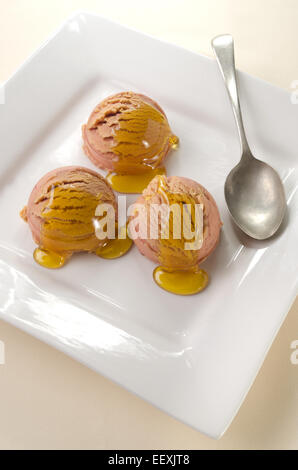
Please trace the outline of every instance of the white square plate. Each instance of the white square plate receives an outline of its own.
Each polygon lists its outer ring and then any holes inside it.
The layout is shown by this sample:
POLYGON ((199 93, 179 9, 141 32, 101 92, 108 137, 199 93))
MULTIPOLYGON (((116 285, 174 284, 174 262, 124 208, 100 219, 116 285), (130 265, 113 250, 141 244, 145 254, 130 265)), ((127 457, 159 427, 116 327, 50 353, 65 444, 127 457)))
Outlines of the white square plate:
POLYGON ((67 21, 62 27, 5 85, 5 104, 0 105, 0 202, 1 220, 0 245, 0 314, 1 318, 27 331, 122 385, 180 420, 213 437, 221 436, 234 416, 249 389, 279 328, 297 292, 298 174, 298 106, 291 105, 290 94, 240 72, 240 88, 247 134, 254 152, 278 170, 284 182, 288 201, 288 215, 277 237, 265 242, 256 242, 241 235, 234 227, 228 215, 223 196, 223 186, 226 175, 240 157, 237 134, 227 96, 215 61, 144 35, 90 14, 79 13, 67 21), (188 297, 174 296, 158 288, 152 280, 153 264, 139 254, 135 247, 126 257, 113 261, 101 260, 91 255, 76 255, 61 271, 48 271, 36 265, 32 257, 34 246, 29 230, 18 215, 34 185, 45 172, 60 166, 76 164, 93 168, 81 149, 81 126, 95 105, 109 94, 127 89, 142 92, 156 99, 165 110, 173 130, 181 139, 180 149, 170 155, 167 162, 168 174, 191 177, 206 186, 217 200, 224 224, 220 245, 204 266, 212 278, 209 288, 199 295, 188 297))

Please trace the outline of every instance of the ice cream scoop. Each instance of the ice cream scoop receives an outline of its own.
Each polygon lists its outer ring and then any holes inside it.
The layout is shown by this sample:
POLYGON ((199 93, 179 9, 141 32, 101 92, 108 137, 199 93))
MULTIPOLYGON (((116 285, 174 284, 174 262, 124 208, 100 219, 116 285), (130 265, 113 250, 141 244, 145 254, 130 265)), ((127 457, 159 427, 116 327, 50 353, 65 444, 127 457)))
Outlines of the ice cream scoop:
POLYGON ((135 243, 142 254, 154 262, 160 265, 154 272, 154 278, 159 285, 169 291, 181 294, 190 294, 198 292, 207 285, 208 277, 206 273, 198 268, 199 264, 207 258, 213 251, 218 243, 222 224, 216 202, 208 191, 198 183, 187 178, 175 177, 156 176, 135 203, 130 226, 134 232, 133 237, 135 243), (188 221, 188 231, 186 226, 188 221))
POLYGON ((165 169, 161 165, 170 149, 178 144, 178 138, 172 133, 165 113, 157 103, 147 96, 131 92, 122 92, 109 97, 96 106, 89 118, 87 124, 82 126, 83 148, 87 156, 97 167, 109 171, 108 179, 114 189, 120 192, 141 192, 155 175, 165 173, 165 169))
POLYGON ((102 176, 93 171, 82 167, 70 166, 60 168, 47 173, 35 186, 29 198, 28 204, 21 212, 21 216, 28 222, 34 241, 40 247, 35 250, 34 257, 36 261, 46 267, 54 268, 61 267, 74 252, 94 252, 100 256, 107 243, 117 243, 117 240, 109 240, 105 234, 104 225, 113 224, 117 221, 117 205, 115 196, 110 186, 102 176), (108 209, 104 212, 100 211, 100 207, 108 209))

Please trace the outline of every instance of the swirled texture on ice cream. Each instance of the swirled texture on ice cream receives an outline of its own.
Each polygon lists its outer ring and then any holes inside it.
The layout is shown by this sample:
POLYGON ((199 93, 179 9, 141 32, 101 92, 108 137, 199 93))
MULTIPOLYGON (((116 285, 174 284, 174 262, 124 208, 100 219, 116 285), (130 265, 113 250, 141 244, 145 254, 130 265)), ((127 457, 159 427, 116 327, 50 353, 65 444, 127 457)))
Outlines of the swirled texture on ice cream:
POLYGON ((171 147, 176 143, 177 139, 172 133, 168 121, 164 112, 157 103, 147 96, 131 92, 122 92, 109 97, 103 101, 94 109, 89 118, 87 124, 83 125, 82 130, 84 143, 83 148, 86 154, 93 163, 100 168, 123 174, 140 174, 156 168, 161 165, 171 147))
POLYGON ((112 205, 116 213, 117 209, 116 200, 112 189, 103 177, 95 172, 86 168, 74 166, 69 166, 54 170, 45 175, 35 186, 30 196, 27 206, 22 210, 21 215, 28 223, 32 233, 34 241, 42 248, 56 252, 66 252, 70 253, 82 251, 94 251, 104 244, 106 240, 97 239, 96 228, 99 221, 95 214, 96 209, 99 204, 103 203, 112 205))

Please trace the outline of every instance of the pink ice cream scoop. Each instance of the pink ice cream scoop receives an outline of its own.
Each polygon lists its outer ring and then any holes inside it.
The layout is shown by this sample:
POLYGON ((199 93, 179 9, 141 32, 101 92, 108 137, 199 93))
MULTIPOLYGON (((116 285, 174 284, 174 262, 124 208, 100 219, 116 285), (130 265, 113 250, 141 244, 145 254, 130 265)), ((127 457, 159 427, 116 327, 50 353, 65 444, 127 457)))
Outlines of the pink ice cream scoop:
POLYGON ((105 242, 96 236, 96 224, 98 220, 95 213, 98 205, 102 203, 112 205, 117 216, 117 206, 114 194, 110 186, 102 176, 93 171, 86 168, 75 166, 69 166, 56 169, 48 173, 35 185, 29 198, 28 204, 21 212, 22 218, 28 222, 34 241, 42 248, 56 252, 66 252, 71 253, 81 251, 94 251, 105 242))
POLYGON ((162 162, 170 149, 178 139, 172 133, 168 121, 164 112, 158 104, 150 98, 144 95, 127 91, 110 96, 97 105, 91 114, 86 124, 82 126, 83 148, 90 160, 99 168, 123 174, 139 174, 158 167, 162 162))
MULTIPOLYGON (((170 177, 156 176, 150 183, 136 202, 134 211, 131 217, 137 238, 133 237, 136 245, 141 253, 154 262, 169 268, 180 269, 188 269, 199 264, 213 252, 218 243, 222 224, 216 203, 212 196, 202 185, 188 178, 174 176, 170 177), (185 250, 185 244, 186 240, 183 234, 177 240, 173 235, 173 229, 170 229, 168 238, 163 238, 161 227, 162 222, 170 223, 167 205, 175 204, 182 210, 184 206, 192 208, 199 204, 203 211, 202 242, 199 249, 185 250), (148 227, 152 227, 156 221, 159 226, 159 232, 158 237, 153 237, 148 227)), ((190 221, 193 219, 190 210, 190 221)))

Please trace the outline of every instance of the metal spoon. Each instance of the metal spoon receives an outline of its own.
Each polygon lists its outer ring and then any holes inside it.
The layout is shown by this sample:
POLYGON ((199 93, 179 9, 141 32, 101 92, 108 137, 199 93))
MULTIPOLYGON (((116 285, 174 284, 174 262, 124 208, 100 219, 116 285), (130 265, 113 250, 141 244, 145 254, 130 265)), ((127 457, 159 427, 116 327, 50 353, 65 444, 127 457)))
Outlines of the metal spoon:
POLYGON ((265 239, 273 235, 279 227, 285 214, 286 202, 283 185, 278 174, 272 167, 253 156, 247 141, 243 124, 238 94, 234 56, 234 42, 231 35, 222 35, 212 39, 212 46, 227 88, 238 130, 242 154, 240 162, 234 167, 227 177, 224 190, 226 202, 231 215, 238 226, 248 235, 259 240, 265 239))

